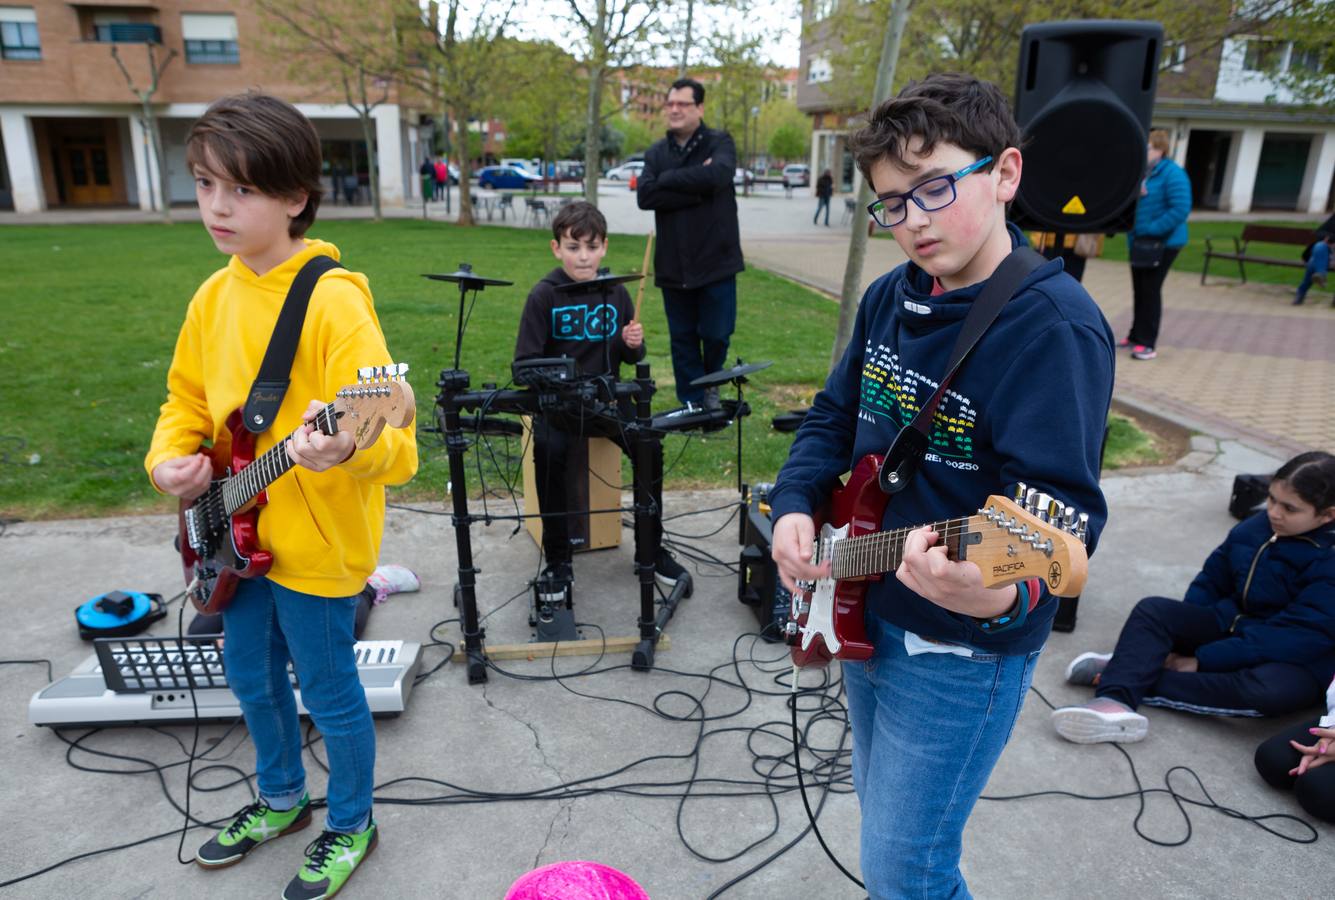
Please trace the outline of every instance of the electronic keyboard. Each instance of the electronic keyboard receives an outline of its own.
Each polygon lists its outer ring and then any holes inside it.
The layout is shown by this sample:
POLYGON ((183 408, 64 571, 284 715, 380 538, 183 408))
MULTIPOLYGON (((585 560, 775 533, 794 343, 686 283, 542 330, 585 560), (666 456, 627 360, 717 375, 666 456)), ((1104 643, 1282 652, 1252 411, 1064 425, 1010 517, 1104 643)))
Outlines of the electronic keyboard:
MULTIPOLYGON (((96 652, 65 677, 36 692, 29 702, 29 722, 41 726, 96 726, 193 722, 196 707, 201 721, 231 720, 241 715, 240 706, 227 684, 216 636, 190 636, 183 643, 175 637, 138 639, 105 638, 94 641, 96 652), (194 703, 189 689, 193 681, 194 703)), ((385 641, 358 641, 354 647, 360 680, 373 716, 392 717, 403 712, 420 666, 421 646, 415 642, 389 640, 385 641)), ((289 665, 299 714, 309 715, 301 700, 300 686, 289 665)))

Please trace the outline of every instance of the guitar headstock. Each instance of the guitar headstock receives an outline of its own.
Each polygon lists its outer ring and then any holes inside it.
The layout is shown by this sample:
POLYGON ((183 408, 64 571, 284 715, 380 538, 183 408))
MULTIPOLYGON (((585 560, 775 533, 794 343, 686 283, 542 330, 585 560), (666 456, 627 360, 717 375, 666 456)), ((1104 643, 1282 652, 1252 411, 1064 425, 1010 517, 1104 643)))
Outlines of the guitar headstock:
POLYGON ((1053 595, 1072 598, 1082 592, 1087 576, 1088 559, 1085 544, 1089 516, 1021 483, 1014 499, 998 495, 989 496, 984 508, 970 518, 970 531, 976 530, 982 539, 967 548, 967 558, 981 569, 985 587, 999 587, 1033 577, 1041 578, 1053 595))
POLYGON ((408 366, 405 362, 383 366, 362 367, 358 369, 358 383, 340 388, 333 404, 337 414, 340 428, 347 429, 350 422, 356 447, 361 451, 374 444, 386 424, 398 428, 406 427, 413 422, 415 415, 415 397, 406 377, 408 366))

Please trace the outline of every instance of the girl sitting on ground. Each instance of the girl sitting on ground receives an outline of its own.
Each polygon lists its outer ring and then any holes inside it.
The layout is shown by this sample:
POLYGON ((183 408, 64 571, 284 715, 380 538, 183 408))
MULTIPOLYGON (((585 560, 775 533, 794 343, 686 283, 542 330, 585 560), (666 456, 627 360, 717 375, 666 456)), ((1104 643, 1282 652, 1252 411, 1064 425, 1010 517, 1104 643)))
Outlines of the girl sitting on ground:
POLYGON ((1335 672, 1335 456, 1317 450, 1297 456, 1279 469, 1270 484, 1266 510, 1241 522, 1211 555, 1187 591, 1184 601, 1156 596, 1142 598, 1130 614, 1112 654, 1083 653, 1071 662, 1065 675, 1069 683, 1095 687, 1095 699, 1087 704, 1056 709, 1051 716, 1058 735, 1078 743, 1140 741, 1147 734, 1148 720, 1135 710, 1142 703, 1210 715, 1247 716, 1281 715, 1318 705, 1335 672))

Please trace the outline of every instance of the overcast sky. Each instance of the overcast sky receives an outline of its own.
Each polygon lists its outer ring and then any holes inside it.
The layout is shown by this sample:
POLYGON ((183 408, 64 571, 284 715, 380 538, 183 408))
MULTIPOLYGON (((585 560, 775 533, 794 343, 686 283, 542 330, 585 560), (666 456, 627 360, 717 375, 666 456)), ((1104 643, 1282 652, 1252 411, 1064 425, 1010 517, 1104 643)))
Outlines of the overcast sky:
MULTIPOLYGON (((714 8, 696 6, 693 43, 697 48, 705 36, 725 23, 733 26, 740 34, 762 36, 765 57, 776 66, 797 67, 799 58, 800 26, 799 0, 780 0, 776 2, 753 0, 753 9, 744 15, 731 11, 722 14, 714 8)), ((569 7, 565 0, 540 0, 521 6, 516 12, 520 18, 516 31, 520 36, 558 39, 564 30, 569 7)), ((691 58, 694 63, 701 58, 693 49, 691 58)), ((671 61, 664 58, 663 63, 667 64, 671 61)))

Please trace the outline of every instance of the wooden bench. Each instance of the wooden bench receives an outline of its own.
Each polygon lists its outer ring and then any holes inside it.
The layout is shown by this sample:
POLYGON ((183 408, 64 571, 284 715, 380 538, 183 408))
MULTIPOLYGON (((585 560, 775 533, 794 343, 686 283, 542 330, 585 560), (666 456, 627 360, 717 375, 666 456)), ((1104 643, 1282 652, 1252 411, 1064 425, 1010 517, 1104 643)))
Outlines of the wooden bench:
POLYGON ((1248 224, 1244 226, 1240 237, 1232 237, 1233 252, 1218 251, 1213 246, 1213 240, 1224 240, 1219 237, 1206 237, 1206 246, 1201 281, 1204 285, 1211 259, 1233 260, 1237 262, 1241 281, 1247 282, 1244 263, 1252 263, 1304 269, 1306 265, 1297 253, 1292 257, 1266 256, 1248 249, 1251 243, 1279 244, 1306 247, 1317 238, 1311 229, 1248 224))

